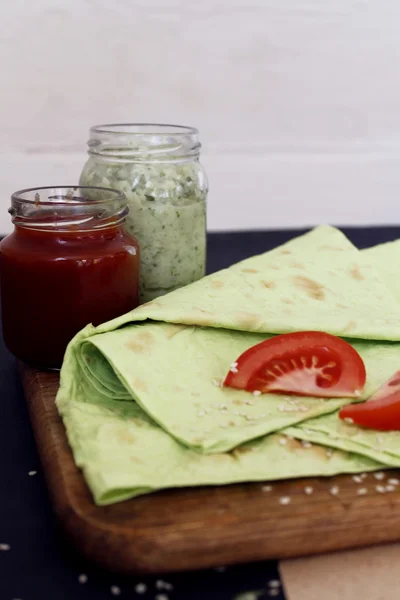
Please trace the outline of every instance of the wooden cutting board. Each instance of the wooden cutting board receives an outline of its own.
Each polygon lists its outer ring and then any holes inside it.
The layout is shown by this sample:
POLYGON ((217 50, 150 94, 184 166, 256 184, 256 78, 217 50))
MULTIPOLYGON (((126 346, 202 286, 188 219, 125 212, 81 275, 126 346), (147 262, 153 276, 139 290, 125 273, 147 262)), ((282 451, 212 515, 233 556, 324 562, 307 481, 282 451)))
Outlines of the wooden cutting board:
POLYGON ((383 484, 370 473, 360 485, 347 475, 330 478, 311 478, 271 483, 271 491, 260 483, 163 491, 106 507, 96 507, 80 472, 75 466, 62 422, 59 417, 54 402, 59 380, 57 373, 46 373, 21 365, 20 370, 35 436, 54 509, 69 539, 82 554, 106 568, 125 573, 158 573, 194 569, 267 559, 278 559, 400 540, 400 491, 382 494, 376 491, 376 484, 383 484), (312 495, 305 495, 305 486, 313 486, 312 495), (358 495, 357 490, 361 487, 368 490, 367 495, 358 495), (339 486, 339 493, 333 496, 330 489, 339 486), (287 497, 291 501, 282 505, 280 500, 287 497))

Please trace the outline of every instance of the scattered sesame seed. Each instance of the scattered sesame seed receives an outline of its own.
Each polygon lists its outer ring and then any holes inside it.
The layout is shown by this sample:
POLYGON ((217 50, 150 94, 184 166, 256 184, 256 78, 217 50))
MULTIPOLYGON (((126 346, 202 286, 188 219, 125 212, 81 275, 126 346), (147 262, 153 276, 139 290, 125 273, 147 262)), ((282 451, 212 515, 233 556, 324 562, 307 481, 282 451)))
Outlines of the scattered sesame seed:
POLYGON ((337 486, 332 486, 329 491, 330 494, 335 496, 338 495, 339 491, 339 487, 337 486))
POLYGON ((262 485, 262 489, 261 487, 262 492, 270 492, 272 490, 272 486, 270 485, 264 485, 263 487, 262 485))
POLYGON ((165 594, 158 594, 155 596, 155 600, 169 600, 168 596, 165 594))
POLYGON ((6 551, 10 550, 11 546, 9 544, 5 543, 0 543, 0 551, 6 551))
POLYGON ((282 505, 287 505, 291 502, 291 498, 287 496, 284 496, 279 498, 279 503, 282 505))
POLYGON ((386 490, 385 486, 379 485, 378 484, 375 488, 378 493, 385 493, 386 491, 386 490))
POLYGON ((386 491, 388 492, 392 492, 395 491, 396 487, 393 485, 387 485, 386 487, 386 491))
POLYGON ((29 471, 28 474, 29 476, 33 476, 37 474, 37 471, 35 470, 31 470, 33 471, 29 471))
POLYGON ((388 481, 389 484, 392 485, 396 486, 397 485, 400 483, 399 479, 395 478, 390 478, 388 481))
POLYGON ((211 408, 205 408, 204 411, 206 414, 210 414, 212 412, 211 408))
POLYGON ((85 584, 88 580, 88 578, 86 574, 80 574, 78 577, 78 582, 81 584, 85 584))
POLYGON ((301 444, 303 448, 308 449, 312 447, 312 444, 308 441, 302 441, 301 444))
POLYGON ((353 419, 349 417, 345 417, 343 420, 347 423, 352 424, 354 423, 354 420, 353 419))
POLYGON ((172 584, 169 583, 162 580, 157 580, 155 585, 157 590, 166 590, 170 591, 174 589, 173 588, 172 584))
POLYGON ((270 596, 270 597, 279 595, 279 589, 275 588, 273 588, 268 590, 268 596, 270 596))
POLYGON ((362 480, 366 479, 368 475, 367 473, 361 473, 360 476, 362 480))
POLYGON ((286 410, 284 405, 279 405, 278 408, 279 411, 282 412, 286 410))
POLYGON ((214 386, 219 387, 221 386, 221 381, 220 381, 216 379, 212 379, 212 382, 214 386))
POLYGON ((252 400, 246 400, 245 404, 247 405, 254 406, 255 404, 256 403, 252 400))
POLYGON ((363 482, 362 481, 362 478, 358 475, 354 475, 352 478, 354 482, 359 483, 363 482))
POLYGON ((201 417, 205 415, 205 412, 203 411, 199 411, 197 414, 197 416, 201 417))
POLYGON ((231 364, 231 368, 236 368, 238 366, 238 362, 234 362, 231 364))
POLYGON ((374 478, 378 480, 382 480, 386 477, 385 473, 381 472, 377 472, 373 474, 374 478))
POLYGON ((304 489, 304 493, 307 495, 311 495, 313 492, 314 491, 312 486, 306 486, 304 489))
POLYGON ((119 586, 113 585, 110 589, 112 595, 119 596, 121 594, 121 590, 119 586))
POLYGON ((235 367, 231 367, 230 370, 230 372, 234 373, 238 373, 238 369, 235 367))
POLYGON ((300 411, 304 412, 308 412, 309 408, 308 407, 303 405, 304 406, 300 406, 299 409, 300 411))
POLYGON ((254 396, 259 396, 263 393, 259 390, 254 390, 253 393, 254 396))
POLYGON ((143 594, 146 593, 147 589, 147 588, 146 584, 142 583, 138 583, 135 587, 135 592, 139 594, 143 594))
POLYGON ((378 443, 381 445, 384 443, 384 440, 382 435, 378 435, 377 438, 378 443))
POLYGON ((279 588, 281 584, 279 580, 271 580, 268 582, 268 586, 271 588, 279 588))
POLYGON ((357 490, 357 494, 359 495, 363 495, 367 494, 368 491, 367 488, 360 488, 357 490))
POLYGON ((220 410, 223 411, 227 411, 228 409, 227 405, 225 404, 221 404, 220 406, 220 410))
POLYGON ((280 445, 286 445, 287 443, 287 439, 283 437, 281 437, 279 441, 280 445))

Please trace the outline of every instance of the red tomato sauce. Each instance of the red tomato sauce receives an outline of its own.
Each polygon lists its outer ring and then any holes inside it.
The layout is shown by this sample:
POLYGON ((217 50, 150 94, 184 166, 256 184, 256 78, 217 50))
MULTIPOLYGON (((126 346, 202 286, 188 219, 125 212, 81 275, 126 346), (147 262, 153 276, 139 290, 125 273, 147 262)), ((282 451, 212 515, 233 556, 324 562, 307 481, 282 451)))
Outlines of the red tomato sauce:
POLYGON ((39 368, 60 368, 67 344, 77 332, 90 323, 97 325, 121 315, 139 305, 139 250, 137 242, 118 225, 86 231, 44 231, 18 227, 0 243, 0 266, 3 333, 6 346, 20 360, 39 368))

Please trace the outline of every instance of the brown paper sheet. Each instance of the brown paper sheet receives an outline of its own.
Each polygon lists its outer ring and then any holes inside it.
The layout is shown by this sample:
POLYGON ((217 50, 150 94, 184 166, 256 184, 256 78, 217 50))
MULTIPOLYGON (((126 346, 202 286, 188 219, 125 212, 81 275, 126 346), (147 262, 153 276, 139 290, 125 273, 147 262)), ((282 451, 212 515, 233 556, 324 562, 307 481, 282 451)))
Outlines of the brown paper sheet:
POLYGON ((287 600, 400 600, 400 544, 383 545, 363 549, 290 560, 281 561, 279 566, 281 577, 287 600))

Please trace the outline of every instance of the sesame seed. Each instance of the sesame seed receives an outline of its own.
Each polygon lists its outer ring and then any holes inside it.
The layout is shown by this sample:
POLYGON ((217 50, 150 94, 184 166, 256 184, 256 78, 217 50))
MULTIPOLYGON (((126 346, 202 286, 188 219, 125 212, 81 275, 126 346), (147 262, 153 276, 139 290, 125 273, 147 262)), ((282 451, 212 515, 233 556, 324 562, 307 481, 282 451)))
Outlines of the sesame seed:
POLYGON ((254 406, 255 404, 256 403, 252 400, 246 400, 245 404, 247 405, 254 406))
POLYGON ((231 367, 230 370, 230 372, 234 373, 238 373, 238 369, 235 367, 231 367))
POLYGON ((349 417, 345 417, 343 420, 347 423, 352 424, 354 423, 354 420, 353 419, 349 417))
POLYGON ((357 490, 357 494, 359 495, 363 495, 367 494, 368 491, 367 488, 360 488, 357 490))
POLYGON ((10 550, 11 546, 9 544, 5 543, 0 543, 0 551, 6 551, 10 550))
POLYGON ((329 491, 330 494, 335 496, 338 495, 339 491, 339 487, 337 486, 332 486, 329 491))
POLYGON ((174 589, 173 588, 172 584, 169 583, 162 580, 157 580, 155 585, 158 590, 166 590, 170 591, 174 589))
POLYGON ((312 444, 308 441, 302 441, 301 444, 303 448, 308 449, 312 447, 312 444))
POLYGON ((388 482, 390 485, 394 485, 395 486, 399 484, 400 482, 397 478, 390 478, 388 481, 388 482))
POLYGON ((169 600, 168 596, 165 594, 158 594, 155 596, 155 600, 169 600))
POLYGON ((206 414, 210 414, 212 412, 211 408, 205 408, 204 411, 206 414))
POLYGON ((281 437, 279 441, 280 445, 286 445, 287 443, 287 439, 283 437, 281 437))
POLYGON ((88 580, 88 578, 86 574, 80 574, 78 577, 78 582, 81 584, 85 584, 88 580))
POLYGON ((307 495, 311 495, 313 492, 313 487, 311 486, 306 486, 304 489, 304 493, 307 495))
POLYGON ((138 583, 135 587, 135 592, 139 594, 143 594, 146 593, 147 589, 147 588, 146 584, 142 583, 138 583))
POLYGON ((228 409, 227 405, 225 404, 221 404, 220 406, 220 410, 223 411, 227 411, 228 409))
POLYGON ((395 491, 396 487, 393 485, 387 485, 386 487, 386 491, 388 492, 392 492, 395 491))
POLYGON ((384 440, 382 435, 378 435, 377 438, 378 443, 381 445, 384 443, 384 440))
POLYGON ((268 590, 268 596, 270 596, 270 597, 279 595, 279 589, 275 588, 274 588, 268 590))
POLYGON ((231 364, 231 368, 236 368, 238 366, 238 362, 234 362, 231 364))
POLYGON ((362 478, 358 475, 354 475, 352 478, 354 482, 359 483, 363 482, 362 481, 362 478))
POLYGON ((279 580, 271 580, 268 582, 268 586, 271 588, 279 588, 281 584, 279 580))
POLYGON ((291 502, 291 498, 287 496, 284 496, 279 498, 279 503, 282 505, 287 505, 291 502))
POLYGON ((220 381, 216 379, 212 379, 212 382, 214 386, 219 387, 221 386, 221 381, 220 381))
POLYGON ((201 417, 205 415, 205 412, 203 411, 199 411, 197 414, 197 416, 201 417))
POLYGON ((29 476, 33 476, 37 474, 37 471, 35 470, 31 470, 33 471, 29 471, 28 474, 29 476))
POLYGON ((362 480, 366 479, 368 475, 367 473, 361 473, 360 476, 362 480))
POLYGON ((383 480, 385 477, 386 476, 385 473, 381 472, 377 472, 373 474, 374 478, 378 480, 383 480))
POLYGON ((263 393, 259 390, 254 390, 253 393, 254 396, 259 396, 263 393))
POLYGON ((262 485, 262 489, 261 487, 262 492, 270 492, 272 490, 272 486, 270 485, 264 485, 263 487, 262 485))
POLYGON ((112 595, 113 595, 117 596, 121 594, 121 590, 119 586, 113 585, 110 589, 112 595))
POLYGON ((381 485, 377 485, 375 488, 378 493, 384 493, 386 492, 386 488, 385 487, 381 485))
POLYGON ((301 406, 300 405, 299 410, 303 412, 308 412, 309 408, 306 406, 301 406))

